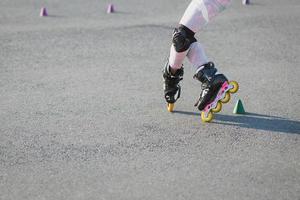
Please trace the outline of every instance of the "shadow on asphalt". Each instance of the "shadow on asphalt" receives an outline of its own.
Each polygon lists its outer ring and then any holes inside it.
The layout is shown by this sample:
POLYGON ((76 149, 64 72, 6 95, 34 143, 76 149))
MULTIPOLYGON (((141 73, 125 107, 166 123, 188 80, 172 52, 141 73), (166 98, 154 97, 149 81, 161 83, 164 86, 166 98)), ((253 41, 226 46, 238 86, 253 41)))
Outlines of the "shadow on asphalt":
MULTIPOLYGON (((231 115, 215 114, 215 118, 213 122, 210 123, 219 124, 230 126, 236 126, 245 128, 249 128, 270 131, 287 133, 296 134, 300 134, 300 122, 298 121, 290 120, 285 118, 274 116, 265 115, 254 113, 245 113, 247 114, 239 115, 231 115)), ((198 116, 200 117, 200 113, 195 112, 179 111, 173 111, 173 113, 198 116)))

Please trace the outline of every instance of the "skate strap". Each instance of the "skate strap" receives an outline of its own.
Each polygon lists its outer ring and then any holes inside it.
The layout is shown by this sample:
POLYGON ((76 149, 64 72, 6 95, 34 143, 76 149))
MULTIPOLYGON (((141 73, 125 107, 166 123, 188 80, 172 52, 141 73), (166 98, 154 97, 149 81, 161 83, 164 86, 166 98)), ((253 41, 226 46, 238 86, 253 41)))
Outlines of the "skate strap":
POLYGON ((182 86, 178 85, 178 89, 177 96, 175 100, 176 101, 178 101, 176 100, 180 98, 181 91, 181 87, 182 86))

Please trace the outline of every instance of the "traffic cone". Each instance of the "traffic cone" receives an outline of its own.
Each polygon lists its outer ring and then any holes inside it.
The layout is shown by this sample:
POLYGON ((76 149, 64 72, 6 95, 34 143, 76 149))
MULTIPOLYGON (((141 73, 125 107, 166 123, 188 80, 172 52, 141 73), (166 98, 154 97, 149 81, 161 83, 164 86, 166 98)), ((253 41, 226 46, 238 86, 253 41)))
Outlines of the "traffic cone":
POLYGON ((114 5, 113 4, 109 4, 107 7, 107 13, 109 14, 110 13, 114 13, 115 12, 114 5))
POLYGON ((40 13, 40 15, 41 17, 48 16, 47 11, 45 7, 42 7, 40 13))
POLYGON ((236 102, 233 112, 235 114, 245 114, 245 110, 241 100, 240 99, 236 102))
POLYGON ((249 5, 250 4, 250 0, 242 0, 243 4, 245 5, 249 5))

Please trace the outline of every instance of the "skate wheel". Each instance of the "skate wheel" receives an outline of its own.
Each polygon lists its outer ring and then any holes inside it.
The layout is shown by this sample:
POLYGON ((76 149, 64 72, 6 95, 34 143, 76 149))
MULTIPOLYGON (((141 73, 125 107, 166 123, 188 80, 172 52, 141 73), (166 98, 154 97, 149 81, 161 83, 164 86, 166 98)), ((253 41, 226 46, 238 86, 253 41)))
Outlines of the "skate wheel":
POLYGON ((233 88, 228 91, 231 93, 236 93, 238 91, 239 87, 238 83, 235 81, 230 81, 229 84, 230 85, 234 86, 233 87, 233 88))
POLYGON ((208 122, 212 121, 213 117, 213 113, 210 111, 207 116, 206 118, 205 113, 206 112, 202 112, 201 114, 201 118, 203 122, 208 122))
POLYGON ((167 108, 169 112, 173 112, 174 108, 174 103, 168 103, 168 104, 167 108))
POLYGON ((222 103, 226 103, 229 102, 231 97, 230 98, 230 93, 227 93, 226 91, 225 96, 224 98, 220 100, 222 103))
POLYGON ((212 109, 212 112, 216 113, 221 111, 222 107, 222 103, 221 102, 217 102, 217 106, 216 107, 212 109))

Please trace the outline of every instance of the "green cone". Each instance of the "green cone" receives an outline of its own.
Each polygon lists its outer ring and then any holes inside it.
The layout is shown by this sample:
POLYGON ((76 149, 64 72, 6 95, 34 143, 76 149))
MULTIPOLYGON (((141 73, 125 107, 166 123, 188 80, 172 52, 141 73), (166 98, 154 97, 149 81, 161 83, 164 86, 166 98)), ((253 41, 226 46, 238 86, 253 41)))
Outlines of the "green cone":
POLYGON ((236 104, 233 111, 234 114, 245 114, 245 110, 243 106, 242 101, 239 99, 236 103, 236 104))

